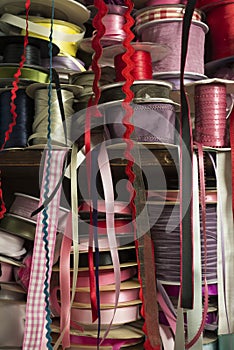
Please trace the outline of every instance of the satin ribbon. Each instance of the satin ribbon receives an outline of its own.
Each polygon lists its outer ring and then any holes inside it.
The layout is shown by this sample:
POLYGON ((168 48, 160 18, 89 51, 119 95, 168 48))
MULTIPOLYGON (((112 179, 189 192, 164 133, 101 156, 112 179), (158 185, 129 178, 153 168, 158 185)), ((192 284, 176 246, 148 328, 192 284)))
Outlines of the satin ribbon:
MULTIPOLYGON (((122 325, 126 323, 134 322, 140 318, 139 313, 139 305, 135 305, 133 306, 128 306, 117 308, 115 312, 114 319, 113 316, 114 309, 105 309, 101 310, 101 327, 106 329, 112 321, 112 326, 122 325), (113 322, 112 319, 113 318, 113 322)), ((81 325, 95 329, 97 326, 97 321, 92 323, 92 315, 91 310, 81 309, 75 309, 73 308, 71 312, 71 319, 81 325)), ((103 337, 102 339, 104 339, 104 335, 103 337)))
POLYGON ((62 242, 61 249, 60 274, 61 296, 61 307, 60 335, 54 346, 54 350, 56 350, 61 342, 64 348, 69 347, 70 345, 69 331, 70 329, 70 314, 72 305, 74 300, 78 274, 79 257, 78 244, 79 237, 77 207, 78 209, 77 186, 76 156, 78 148, 75 143, 72 148, 71 159, 71 167, 70 171, 71 183, 71 206, 72 210, 67 219, 66 229, 64 235, 62 242), (71 237, 72 235, 73 243, 74 266, 72 277, 72 286, 71 301, 70 298, 70 274, 67 274, 67 267, 69 270, 69 265, 71 246, 71 237))
MULTIPOLYGON (((121 286, 118 303, 123 303, 139 299, 139 285, 137 282, 135 286, 130 284, 129 288, 127 289, 123 288, 125 289, 122 290, 123 287, 121 286)), ((115 302, 115 288, 112 290, 101 288, 100 293, 100 303, 103 304, 112 304, 112 306, 115 302)), ((79 303, 86 304, 90 304, 90 298, 89 289, 85 291, 76 289, 76 293, 75 295, 74 302, 79 303)), ((59 290, 59 287, 55 287, 51 292, 51 298, 53 299, 56 297, 59 290)))
MULTIPOLYGON (((75 57, 77 50, 79 42, 83 39, 85 32, 85 28, 77 26, 73 24, 64 21, 58 20, 54 21, 53 41, 60 49, 60 54, 67 56, 70 58, 75 57)), ((40 37, 48 41, 50 34, 50 19, 41 18, 35 17, 30 17, 30 19, 28 22, 28 31, 30 32, 30 36, 40 37)), ((7 13, 4 13, 1 18, 0 21, 6 24, 22 29, 22 35, 24 35, 24 31, 26 27, 26 22, 24 18, 7 13)), ((77 61, 75 59, 74 62, 81 70, 81 71, 85 71, 84 67, 77 61)))
MULTIPOLYGON (((26 80, 26 81, 42 83, 48 83, 49 81, 49 73, 44 70, 38 70, 33 68, 25 67, 21 69, 21 71, 20 82, 26 80)), ((0 79, 8 80, 13 78, 17 68, 17 66, 10 65, 8 66, 1 67, 0 72, 0 79)))
POLYGON ((234 320, 233 316, 234 314, 233 305, 231 301, 233 298, 232 276, 233 264, 233 256, 231 248, 234 245, 232 232, 233 232, 232 198, 231 183, 231 153, 219 151, 216 155, 217 173, 218 212, 217 210, 218 220, 218 245, 217 249, 218 253, 218 284, 219 288, 218 299, 219 319, 218 332, 219 335, 227 335, 234 332, 234 320))
POLYGON ((24 239, 20 237, 15 236, 6 232, 0 231, 0 254, 2 254, 11 257, 20 257, 26 253, 26 249, 22 246, 24 246, 24 239))
MULTIPOLYGON (((110 306, 107 308, 101 308, 100 313, 101 311, 101 325, 102 329, 106 329, 111 322, 113 326, 121 325, 127 323, 134 322, 140 318, 139 313, 139 306, 140 300, 136 300, 132 302, 136 304, 135 305, 123 306, 117 307, 116 309, 110 306), (115 310, 114 319, 113 317, 113 313, 115 310)), ((83 304, 85 308, 74 308, 75 304, 71 310, 71 324, 74 329, 82 330, 83 326, 87 326, 85 328, 97 329, 98 321, 92 322, 92 318, 91 305, 83 304)), ((53 311, 57 316, 61 314, 62 310, 58 302, 56 294, 57 290, 56 287, 51 294, 51 307, 53 311)), ((104 333, 102 341, 106 338, 104 333)))

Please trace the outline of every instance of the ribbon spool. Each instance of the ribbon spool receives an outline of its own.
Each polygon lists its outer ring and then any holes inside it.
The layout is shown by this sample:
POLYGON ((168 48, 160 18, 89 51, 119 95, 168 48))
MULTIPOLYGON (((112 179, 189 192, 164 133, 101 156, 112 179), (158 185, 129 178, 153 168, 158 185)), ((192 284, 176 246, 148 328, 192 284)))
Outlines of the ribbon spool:
MULTIPOLYGON (((152 79, 152 67, 151 56, 149 52, 145 51, 142 51, 138 50, 140 51, 135 51, 131 57, 131 58, 134 63, 134 67, 132 71, 132 75, 135 81, 136 80, 143 80, 152 79)), ((116 80, 117 82, 121 81, 125 81, 125 79, 123 75, 122 74, 123 69, 126 68, 126 64, 123 60, 123 53, 116 55, 114 58, 116 74, 116 80)))
MULTIPOLYGON (((141 80, 143 81, 135 81, 131 88, 135 94, 133 107, 134 111, 133 121, 134 121, 136 141, 141 142, 165 143, 174 144, 175 119, 176 113, 174 102, 169 98, 171 89, 171 84, 159 81, 141 80), (144 117, 144 112, 147 117, 144 117)), ((121 104, 122 99, 124 99, 124 95, 121 88, 123 84, 121 83, 116 83, 103 88, 100 101, 103 103, 102 106, 105 118, 105 129, 107 138, 115 139, 116 138, 122 138, 125 131, 122 121, 124 110, 121 104)))
MULTIPOLYGON (((88 9, 78 1, 70 0, 65 1, 61 0, 56 0, 54 18, 60 20, 64 21, 68 21, 72 23, 80 25, 88 20, 90 16, 90 13, 88 9)), ((14 0, 2 0, 0 6, 0 14, 4 14, 9 11, 13 15, 17 16, 25 14, 25 0, 17 0, 17 4, 14 0)), ((40 16, 46 18, 51 18, 51 3, 48 2, 48 0, 34 0, 30 5, 30 15, 40 16)), ((17 25, 13 23, 12 26, 17 25)))
MULTIPOLYGON (((124 14, 126 10, 126 6, 111 4, 107 5, 108 11, 106 15, 102 18, 102 22, 105 27, 105 32, 103 36, 100 41, 101 46, 104 47, 111 46, 117 44, 121 42, 126 38, 126 34, 123 28, 125 21, 124 14)), ((97 32, 93 30, 92 37, 86 38, 81 42, 80 47, 82 50, 88 53, 92 53, 95 51, 92 47, 92 39, 97 32)), ((97 11, 96 7, 90 6, 92 19, 96 15, 97 11)))
MULTIPOLYGON (((47 90, 48 84, 31 84, 26 90, 27 94, 34 99, 35 103, 35 114, 34 121, 32 127, 32 135, 28 138, 28 142, 32 142, 34 145, 43 144, 47 143, 47 127, 48 105, 48 92, 47 90)), ((66 143, 58 99, 56 89, 52 87, 51 101, 51 105, 53 118, 51 122, 51 134, 52 142, 57 145, 66 145, 66 143)), ((67 118, 71 117, 74 113, 73 107, 74 97, 79 95, 83 89, 81 86, 76 85, 62 84, 61 87, 62 98, 64 107, 65 115, 67 118)), ((68 134, 68 143, 72 144, 71 143, 68 134)))
MULTIPOLYGON (((179 202, 174 200, 166 200, 165 196, 163 201, 155 192, 148 193, 148 198, 151 202, 148 206, 149 219, 150 221, 152 236, 154 242, 156 271, 157 277, 163 284, 172 285, 180 285, 180 232, 179 223, 180 219, 179 210, 179 202), (154 218, 158 218, 156 223, 154 218), (168 251, 170 251, 170 255, 168 255, 168 251)), ((207 260, 206 275, 208 283, 211 284, 217 283, 217 216, 216 211, 217 193, 207 191, 206 209, 207 227, 207 260)), ((204 270, 204 246, 202 230, 202 222, 201 225, 201 240, 202 270, 204 270)))
MULTIPOLYGON (((169 48, 166 44, 162 45, 163 44, 144 42, 132 42, 131 44, 133 47, 135 51, 141 51, 150 53, 151 57, 151 62, 156 62, 163 59, 164 57, 168 55, 170 49, 169 48)), ((107 66, 114 67, 115 65, 115 56, 119 55, 124 53, 126 49, 125 48, 122 44, 118 44, 116 45, 110 46, 103 49, 102 55, 99 61, 100 66, 107 66)), ((149 58, 147 62, 149 63, 149 58)))
MULTIPOLYGON (((84 36, 85 30, 84 26, 78 26, 74 24, 67 22, 59 20, 54 20, 53 31, 53 41, 60 49, 60 55, 65 56, 75 64, 80 71, 85 71, 84 67, 79 62, 76 58, 76 53, 80 42, 84 36)), ((28 23, 29 36, 46 40, 48 43, 48 39, 50 36, 50 32, 51 20, 46 18, 34 17, 30 17, 28 23)), ((4 14, 0 20, 2 29, 7 33, 13 31, 18 34, 25 35, 26 21, 24 18, 19 17, 9 14, 4 14)))
MULTIPOLYGON (((38 82, 42 83, 49 82, 49 71, 41 66, 41 61, 45 58, 49 57, 48 41, 37 38, 29 37, 28 40, 29 42, 26 48, 26 61, 23 68, 21 70, 21 74, 19 78, 19 86, 26 86, 33 82, 38 82)), ((12 84, 15 79, 14 75, 16 72, 23 53, 24 47, 24 37, 17 35, 19 36, 8 36, 0 37, 0 55, 2 55, 2 60, 0 64, 0 86, 5 88, 6 87, 12 87, 12 84)), ((52 50, 52 55, 57 55, 60 49, 53 43, 52 50)))
MULTIPOLYGON (((135 26, 138 26, 156 20, 171 19, 182 18, 183 20, 185 10, 185 6, 180 4, 179 5, 167 4, 169 5, 159 6, 153 6, 138 11, 134 14, 135 18, 135 26)), ((191 19, 197 21, 202 21, 202 14, 200 10, 196 9, 195 10, 191 19)))
POLYGON ((5 256, 19 258, 25 254, 26 253, 26 249, 24 247, 24 239, 18 236, 16 236, 0 230, 0 254, 2 254, 5 256))
MULTIPOLYGON (((9 209, 9 213, 19 217, 27 219, 36 223, 37 221, 37 215, 31 217, 32 212, 34 212, 39 206, 39 198, 34 197, 21 193, 14 193, 15 198, 12 204, 9 209)), ((69 210, 63 207, 59 207, 59 216, 58 221, 57 232, 64 232, 68 213, 69 213, 69 210)))
MULTIPOLYGON (((172 90, 176 91, 180 90, 180 73, 179 71, 177 72, 172 72, 154 73, 153 75, 153 79, 165 81, 170 83, 171 85, 172 83, 172 90)), ((186 85, 193 82, 198 80, 202 80, 208 78, 204 75, 191 73, 186 72, 184 75, 184 85, 186 85)))
MULTIPOLYGON (((170 100, 170 94, 172 87, 171 83, 161 81, 151 80, 139 80, 134 82, 131 87, 134 94, 134 98, 140 100, 140 99, 144 100, 151 99, 165 99, 170 100)), ((117 82, 119 83, 110 84, 102 87, 101 90, 100 104, 108 102, 123 100, 125 96, 122 90, 123 82, 117 82)))
POLYGON ((186 85, 186 89, 189 95, 191 110, 195 110, 195 131, 194 138, 196 141, 204 146, 215 147, 227 147, 227 118, 230 114, 233 108, 233 101, 231 97, 231 105, 227 107, 228 98, 234 91, 233 81, 221 79, 207 79, 205 80, 197 81, 191 84, 186 85))
MULTIPOLYGON (((14 127, 10 139, 6 143, 4 148, 21 147, 26 147, 28 138, 32 132, 32 128, 34 112, 34 101, 29 97, 27 95, 24 88, 20 88, 16 93, 16 98, 15 100, 17 117, 16 124, 14 127)), ((3 144, 5 139, 5 133, 8 129, 9 125, 12 121, 11 106, 11 89, 3 89, 0 93, 0 143, 3 144)))
POLYGON ((214 65, 217 66, 223 65, 226 63, 233 62, 234 58, 234 47, 232 37, 233 39, 234 32, 232 22, 234 7, 233 1, 227 1, 214 1, 207 3, 207 1, 203 2, 200 4, 205 13, 206 17, 206 22, 209 27, 209 32, 207 36, 206 45, 206 55, 205 59, 208 64, 209 71, 214 65), (221 17, 224 21, 221 27, 219 20, 221 17))
MULTIPOLYGON (((24 49, 24 37, 20 36, 10 35, 12 36, 4 36, 0 37, 0 55, 3 55, 2 63, 7 64, 17 64, 20 62, 24 49)), ((25 58, 26 56, 25 66, 36 66, 41 67, 41 58, 48 58, 49 54, 48 41, 42 39, 36 38, 29 36, 28 39, 28 44, 26 48, 26 53, 25 58)), ((59 48, 53 44, 52 49, 52 55, 54 56, 59 53, 59 48)))
MULTIPOLYGON (((166 72, 180 71, 181 42, 182 32, 182 26, 183 18, 177 18, 175 19, 169 19, 155 20, 135 27, 135 30, 137 38, 140 42, 148 42, 166 45, 171 49, 166 57, 155 63, 153 61, 153 73, 166 72)), ((197 74, 204 74, 204 54, 205 34, 207 33, 208 29, 207 25, 199 21, 192 21, 190 31, 187 58, 185 68, 185 72, 191 72, 197 74)))

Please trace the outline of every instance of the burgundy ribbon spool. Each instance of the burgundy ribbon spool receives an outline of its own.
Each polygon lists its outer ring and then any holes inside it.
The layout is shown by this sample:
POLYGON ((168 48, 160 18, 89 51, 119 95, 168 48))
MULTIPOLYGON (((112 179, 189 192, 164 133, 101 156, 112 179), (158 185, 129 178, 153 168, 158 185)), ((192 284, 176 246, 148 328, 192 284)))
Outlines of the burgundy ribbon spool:
POLYGON ((225 84, 217 83, 219 84, 211 84, 197 85, 195 88, 195 132, 194 139, 199 143, 205 146, 216 147, 223 147, 227 146, 226 121, 227 112, 226 111, 227 102, 226 99, 226 88, 225 84))
MULTIPOLYGON (((144 102, 133 104, 134 113, 133 118, 135 129, 136 142, 153 142, 174 144, 175 120, 176 115, 175 106, 169 99, 167 102, 155 102, 150 100, 144 103, 144 102)), ((115 138, 119 139, 123 137, 126 128, 122 125, 122 120, 124 113, 121 103, 113 105, 106 103, 105 108, 106 136, 111 139, 115 138)))
MULTIPOLYGON (((179 19, 174 19, 156 20, 140 25, 135 28, 137 38, 139 41, 156 43, 166 45, 170 47, 169 54, 163 59, 153 64, 153 73, 165 72, 180 71, 181 44, 182 32, 182 26, 183 18, 179 19)), ((188 52, 185 68, 185 72, 190 72, 198 74, 204 74, 204 56, 205 34, 207 33, 208 29, 207 25, 202 22, 196 21, 192 21, 189 35, 188 52)))
MULTIPOLYGON (((135 51, 131 57, 131 58, 134 63, 134 68, 132 71, 132 75, 134 78, 134 80, 148 80, 152 79, 152 64, 151 55, 149 52, 138 50, 140 51, 135 51)), ((114 61, 116 73, 116 80, 117 82, 121 81, 125 81, 125 79, 123 75, 122 74, 123 69, 126 68, 126 64, 123 60, 122 58, 124 54, 125 53, 120 53, 122 54, 119 54, 114 57, 114 61)))
POLYGON ((207 36, 206 47, 206 61, 208 62, 223 59, 234 55, 234 44, 233 40, 234 32, 233 20, 234 10, 234 2, 222 0, 223 1, 203 2, 204 6, 203 8, 206 15, 206 22, 209 27, 209 32, 207 36), (222 25, 220 25, 220 20, 222 17, 222 25))

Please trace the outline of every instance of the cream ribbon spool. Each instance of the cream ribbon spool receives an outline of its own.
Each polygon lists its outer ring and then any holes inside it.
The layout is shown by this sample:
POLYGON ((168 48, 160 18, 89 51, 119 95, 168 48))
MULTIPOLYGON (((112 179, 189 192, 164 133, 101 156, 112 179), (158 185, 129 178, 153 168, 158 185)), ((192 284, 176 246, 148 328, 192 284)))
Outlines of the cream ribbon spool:
MULTIPOLYGON (((53 42, 60 48, 60 54, 67 57, 73 61, 78 67, 81 71, 85 71, 85 69, 75 58, 77 49, 79 44, 83 38, 85 33, 85 29, 83 26, 81 27, 75 25, 61 20, 54 20, 53 38, 53 42)), ((30 17, 28 23, 28 27, 29 35, 47 40, 49 40, 50 32, 51 20, 49 19, 37 17, 30 17)), ((1 16, 0 22, 9 25, 16 27, 21 29, 21 34, 24 35, 26 26, 26 20, 20 17, 6 13, 1 16)), ((9 32, 9 28, 2 28, 4 32, 7 31, 9 32)))

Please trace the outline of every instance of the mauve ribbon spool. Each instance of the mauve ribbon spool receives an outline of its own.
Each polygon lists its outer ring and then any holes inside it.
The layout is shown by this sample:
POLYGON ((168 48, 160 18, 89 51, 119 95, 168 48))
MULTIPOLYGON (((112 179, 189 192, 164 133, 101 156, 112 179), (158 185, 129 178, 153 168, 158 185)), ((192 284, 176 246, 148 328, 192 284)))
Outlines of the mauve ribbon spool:
MULTIPOLYGON (((166 19, 164 20, 156 20, 140 25, 135 28, 137 38, 139 41, 156 43, 166 45, 171 49, 166 57, 158 62, 153 63, 153 73, 162 72, 180 71, 181 42, 182 32, 182 25, 183 19, 166 19)), ((188 51, 185 68, 185 72, 190 72, 198 74, 204 74, 204 54, 205 34, 207 33, 208 29, 207 25, 202 22, 192 21, 190 29, 188 47, 188 51)))
MULTIPOLYGON (((17 90, 15 102, 17 115, 16 124, 14 127, 9 139, 6 143, 4 148, 21 147, 26 147, 28 138, 32 132, 32 128, 34 113, 34 101, 26 94, 25 89, 21 88, 17 90)), ((8 89, 0 91, 0 144, 3 145, 5 138, 5 133, 8 129, 9 125, 12 121, 11 106, 11 90, 8 89)))
POLYGON ((226 108, 227 104, 226 97, 226 88, 225 84, 219 84, 211 84, 197 85, 195 88, 195 132, 194 139, 199 143, 205 146, 216 147, 223 147, 227 146, 226 119, 227 115, 226 108))
MULTIPOLYGON (((154 142, 174 144, 175 140, 174 141, 175 123, 176 113, 175 106, 172 101, 162 102, 164 101, 155 102, 149 98, 147 102, 135 103, 132 106, 134 111, 133 116, 133 122, 135 129, 136 142, 154 142)), ((109 139, 122 139, 126 128, 122 125, 122 121, 125 111, 120 102, 114 106, 110 103, 104 104, 105 108, 104 110, 106 137, 109 139)))

